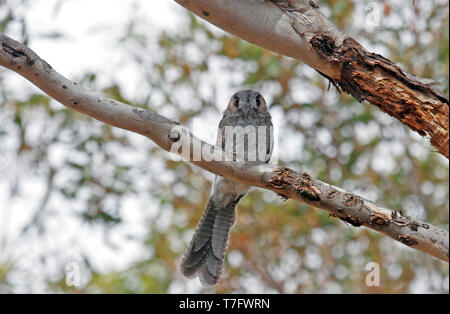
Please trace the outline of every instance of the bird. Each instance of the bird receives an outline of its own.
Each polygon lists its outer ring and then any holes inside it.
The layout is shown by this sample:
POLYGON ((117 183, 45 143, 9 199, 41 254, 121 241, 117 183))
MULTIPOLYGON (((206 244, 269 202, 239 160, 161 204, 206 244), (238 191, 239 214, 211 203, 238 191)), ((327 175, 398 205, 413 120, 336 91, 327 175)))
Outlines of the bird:
MULTIPOLYGON (((194 278, 198 276, 203 286, 214 286, 218 284, 222 272, 231 229, 236 219, 236 207, 239 201, 250 191, 251 187, 245 184, 232 181, 216 174, 209 199, 192 238, 182 258, 180 265, 181 274, 189 278, 194 278)), ((231 152, 233 161, 243 161, 249 165, 269 163, 273 149, 273 127, 270 114, 268 111, 265 99, 258 91, 250 90, 240 90, 232 96, 219 124, 216 146, 227 152, 231 152)))

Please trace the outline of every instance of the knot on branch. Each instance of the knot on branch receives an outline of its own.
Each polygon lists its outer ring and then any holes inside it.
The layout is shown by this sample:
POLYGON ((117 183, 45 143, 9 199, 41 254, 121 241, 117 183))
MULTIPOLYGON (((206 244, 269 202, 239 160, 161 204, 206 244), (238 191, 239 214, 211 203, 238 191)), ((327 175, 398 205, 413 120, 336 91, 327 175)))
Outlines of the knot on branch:
POLYGON ((319 201, 320 199, 319 195, 321 194, 320 190, 314 186, 312 180, 311 176, 306 173, 300 174, 286 167, 282 167, 277 169, 272 172, 274 176, 271 178, 267 184, 267 186, 281 190, 278 194, 286 198, 288 194, 286 190, 290 191, 299 195, 304 199, 311 201, 319 201))
POLYGON ((171 129, 169 133, 169 140, 173 142, 173 143, 177 142, 182 138, 183 134, 184 133, 185 133, 189 134, 187 129, 181 126, 176 126, 172 128, 171 129))
POLYGON ((369 221, 372 227, 373 226, 377 226, 388 225, 392 221, 390 217, 382 213, 378 212, 372 212, 372 213, 370 216, 369 221))
MULTIPOLYGON (((333 58, 334 53, 335 55, 336 46, 335 42, 331 36, 325 35, 314 35, 310 41, 310 43, 315 49, 318 54, 324 58, 329 59, 329 58, 333 58)), ((334 61, 339 61, 335 57, 334 61)))
POLYGON ((408 246, 413 246, 418 244, 417 240, 415 240, 412 236, 408 235, 407 235, 401 234, 403 235, 399 235, 399 240, 404 244, 408 246))
POLYGON ((410 228, 410 230, 414 231, 418 231, 419 226, 420 227, 425 229, 429 229, 429 225, 425 223, 420 223, 408 216, 403 215, 403 214, 400 210, 399 212, 393 211, 391 216, 392 220, 393 223, 398 226, 406 226, 410 228))
POLYGON ((344 217, 339 217, 341 220, 350 224, 355 227, 359 227, 363 224, 361 220, 357 217, 349 215, 348 215, 344 217))
POLYGON ((353 207, 357 205, 362 203, 362 201, 355 195, 351 193, 345 193, 343 201, 345 206, 349 207, 353 207))
POLYGON ((413 231, 417 232, 419 228, 429 229, 429 225, 425 223, 421 223, 415 220, 408 216, 403 215, 402 211, 391 211, 390 215, 383 212, 378 211, 368 208, 371 212, 369 221, 371 226, 380 226, 387 225, 391 223, 397 226, 402 227, 406 227, 413 231))
POLYGON ((11 59, 10 64, 13 65, 21 62, 28 66, 33 66, 36 61, 36 55, 28 48, 22 44, 4 35, 0 35, 1 50, 11 59), (23 58, 25 60, 19 60, 23 58))

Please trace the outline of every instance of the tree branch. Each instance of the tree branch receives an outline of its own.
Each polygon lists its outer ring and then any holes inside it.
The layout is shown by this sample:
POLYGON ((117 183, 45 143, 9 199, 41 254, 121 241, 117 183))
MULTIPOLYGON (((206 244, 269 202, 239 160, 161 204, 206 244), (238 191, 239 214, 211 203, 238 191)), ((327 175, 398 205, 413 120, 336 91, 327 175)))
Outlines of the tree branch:
POLYGON ((231 1, 215 0, 174 0, 178 3, 198 16, 230 33, 262 47, 299 60, 311 66, 333 83, 338 89, 350 94, 360 101, 366 100, 388 114, 396 118, 411 129, 423 136, 429 136, 431 144, 445 157, 449 158, 449 97, 433 86, 437 84, 433 80, 419 78, 402 70, 392 62, 380 55, 366 51, 358 42, 338 30, 336 26, 321 13, 317 4, 310 0, 235 0, 231 1))
POLYGON ((0 34, 0 65, 18 73, 65 106, 88 115, 113 126, 144 135, 164 149, 178 154, 190 162, 204 169, 228 179, 271 190, 286 198, 291 198, 328 211, 332 215, 356 227, 364 226, 384 234, 408 246, 419 250, 448 262, 449 235, 447 231, 427 223, 422 222, 377 205, 361 197, 320 181, 304 173, 299 173, 287 168, 266 164, 254 166, 244 162, 223 161, 219 156, 226 155, 222 150, 199 139, 173 121, 153 112, 127 105, 118 101, 106 98, 89 91, 62 76, 29 48, 5 35, 0 34), (202 158, 197 161, 194 157, 194 150, 190 147, 202 147, 202 158))

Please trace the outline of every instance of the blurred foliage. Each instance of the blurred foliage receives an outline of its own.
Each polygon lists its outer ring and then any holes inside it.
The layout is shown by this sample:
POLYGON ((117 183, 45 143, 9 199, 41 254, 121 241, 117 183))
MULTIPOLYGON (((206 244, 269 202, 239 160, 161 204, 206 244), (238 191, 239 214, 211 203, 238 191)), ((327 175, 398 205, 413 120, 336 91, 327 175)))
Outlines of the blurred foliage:
MULTIPOLYGON (((176 268, 210 195, 211 175, 187 163, 172 160, 156 146, 122 130, 114 129, 63 107, 39 92, 18 95, 5 87, 6 70, 0 70, 0 174, 6 178, 7 204, 12 204, 16 198, 27 198, 30 186, 23 183, 31 179, 41 181, 40 200, 26 208, 16 208, 24 218, 23 228, 20 234, 0 234, 0 292, 41 291, 83 293, 152 293, 205 291, 190 287, 190 280, 182 278, 176 268), (148 199, 148 204, 139 207, 145 230, 143 237, 130 237, 129 242, 138 243, 144 256, 115 269, 92 264, 93 253, 85 253, 82 242, 70 242, 88 275, 79 288, 67 286, 64 274, 68 258, 64 252, 41 248, 35 255, 37 263, 25 252, 19 254, 13 249, 20 239, 60 237, 51 226, 64 222, 60 212, 78 221, 80 233, 86 230, 101 230, 105 247, 121 251, 114 243, 114 236, 124 224, 128 199, 148 199), (31 276, 36 266, 43 271, 31 276)), ((308 172, 322 180, 364 196, 381 204, 448 229, 448 161, 434 151, 427 141, 367 103, 361 104, 348 95, 339 95, 324 78, 304 64, 278 55, 221 32, 186 12, 185 26, 174 32, 161 32, 156 41, 139 26, 140 20, 136 18, 121 26, 123 31, 117 43, 131 57, 127 61, 140 66, 144 96, 133 98, 125 95, 120 84, 101 85, 97 80, 102 73, 85 73, 84 77, 72 78, 88 88, 103 92, 105 96, 159 112, 188 125, 196 118, 206 119, 213 114, 219 118, 227 100, 217 103, 217 74, 227 76, 230 91, 248 87, 260 90, 271 102, 270 111, 279 115, 281 123, 277 126, 280 164, 308 172)), ((238 292, 272 292, 307 293, 328 292, 367 293, 448 292, 448 265, 364 228, 355 228, 331 217, 327 213, 290 200, 283 202, 273 192, 256 190, 240 201, 237 221, 232 232, 223 280, 216 288, 217 293, 238 292), (371 261, 381 264, 381 287, 365 286, 365 265, 371 261)), ((383 23, 371 30, 355 22, 355 15, 360 15, 371 1, 319 1, 323 11, 340 27, 372 50, 377 50, 417 75, 437 79, 449 92, 449 30, 448 1, 380 1, 383 23)), ((8 33, 9 28, 21 25, 23 42, 34 41, 28 34, 25 18, 11 7, 18 1, 1 0, 0 5, 0 31, 8 33)), ((49 40, 58 40, 65 35, 55 31, 44 36, 49 40)), ((128 223, 125 228, 139 228, 128 223)))

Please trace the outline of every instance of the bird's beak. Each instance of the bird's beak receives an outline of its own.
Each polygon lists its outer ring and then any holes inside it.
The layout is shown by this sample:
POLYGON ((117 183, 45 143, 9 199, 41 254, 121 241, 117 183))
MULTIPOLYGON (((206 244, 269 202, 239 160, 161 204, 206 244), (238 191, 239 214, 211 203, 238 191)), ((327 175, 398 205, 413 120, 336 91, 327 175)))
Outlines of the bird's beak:
POLYGON ((249 106, 244 106, 243 105, 242 110, 246 116, 247 115, 250 113, 251 107, 249 106))

